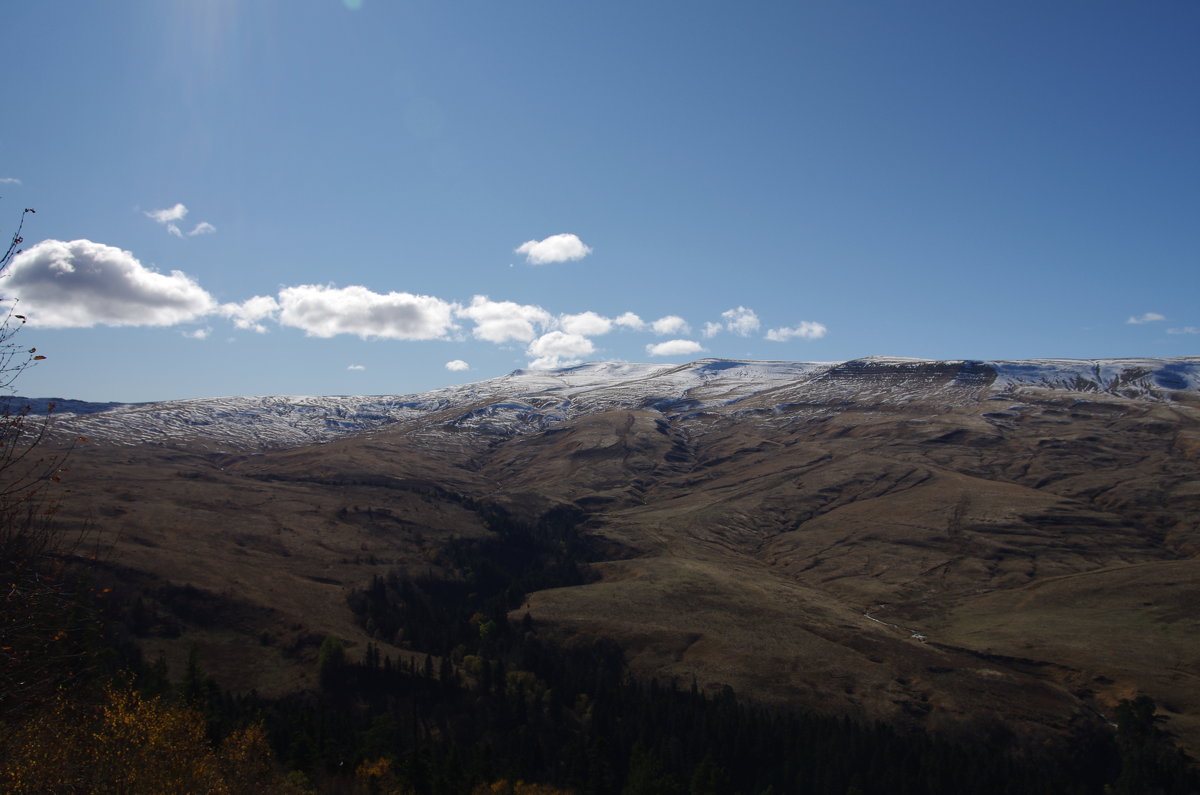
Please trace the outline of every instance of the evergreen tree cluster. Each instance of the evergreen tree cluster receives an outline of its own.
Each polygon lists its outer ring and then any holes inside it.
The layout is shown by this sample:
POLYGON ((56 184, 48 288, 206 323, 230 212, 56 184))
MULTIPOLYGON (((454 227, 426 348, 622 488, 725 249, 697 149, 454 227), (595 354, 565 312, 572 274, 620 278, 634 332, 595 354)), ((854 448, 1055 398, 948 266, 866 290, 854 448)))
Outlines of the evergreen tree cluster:
MULTIPOLYGON (((580 531, 583 515, 560 511, 526 527, 499 511, 491 514, 492 538, 448 543, 443 556, 452 573, 449 577, 413 579, 394 571, 349 599, 362 624, 379 636, 426 655, 422 661, 396 662, 372 646, 361 663, 343 663, 322 693, 292 704, 293 712, 272 730, 287 758, 331 769, 386 758, 392 778, 419 792, 466 792, 479 782, 501 779, 541 781, 579 793, 845 793, 850 792, 1099 793, 1150 784, 1146 792, 1189 793, 1200 788, 1181 754, 1114 737, 1100 726, 1077 732, 1069 746, 1050 754, 1021 755, 845 719, 758 707, 740 701, 729 687, 713 696, 677 683, 640 682, 628 676, 620 647, 604 638, 577 636, 558 643, 544 638, 528 615, 518 623, 507 619, 529 590, 585 582, 591 545, 580 531)), ((1174 751, 1164 736, 1154 739, 1174 751)))

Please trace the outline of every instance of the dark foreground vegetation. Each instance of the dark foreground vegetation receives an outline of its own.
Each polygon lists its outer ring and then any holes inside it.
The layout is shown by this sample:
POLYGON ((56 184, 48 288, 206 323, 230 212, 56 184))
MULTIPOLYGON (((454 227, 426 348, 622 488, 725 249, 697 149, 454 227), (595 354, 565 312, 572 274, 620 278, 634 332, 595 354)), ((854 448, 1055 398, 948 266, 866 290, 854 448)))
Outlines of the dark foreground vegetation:
MULTIPOLYGON (((41 634, 24 640, 24 659, 42 657, 45 665, 29 687, 3 693, 0 787, 3 791, 241 792, 280 791, 459 793, 482 792, 687 793, 1189 793, 1200 791, 1195 771, 1154 721, 1154 703, 1145 697, 1121 705, 1116 732, 1098 723, 1083 725, 1057 748, 1025 747, 1017 740, 998 745, 979 737, 939 737, 825 716, 763 708, 740 700, 730 689, 706 695, 691 682, 638 682, 627 675, 620 648, 601 637, 575 636, 552 641, 531 619, 509 620, 530 590, 585 582, 592 550, 573 512, 556 511, 529 525, 491 509, 489 538, 451 541, 439 551, 437 573, 412 578, 396 570, 350 597, 352 611, 379 641, 351 660, 342 641, 326 637, 317 657, 319 689, 278 699, 224 692, 204 674, 196 655, 173 679, 162 660, 145 663, 132 640, 147 620, 140 595, 105 585, 104 566, 64 566, 64 557, 47 549, 37 565, 53 598, 27 615, 24 623, 41 634)), ((12 599, 5 603, 5 627, 14 620, 12 599)))

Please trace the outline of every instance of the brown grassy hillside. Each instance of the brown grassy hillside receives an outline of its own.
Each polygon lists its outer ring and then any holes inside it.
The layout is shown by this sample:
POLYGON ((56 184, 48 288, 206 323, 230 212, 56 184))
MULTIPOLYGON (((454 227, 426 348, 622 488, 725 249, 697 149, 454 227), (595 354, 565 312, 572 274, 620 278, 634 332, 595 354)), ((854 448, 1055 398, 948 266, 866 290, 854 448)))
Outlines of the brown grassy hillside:
POLYGON ((608 408, 571 419, 546 432, 510 437, 439 425, 451 412, 320 445, 250 455, 204 451, 186 446, 87 444, 75 452, 63 516, 94 521, 107 543, 106 559, 163 587, 189 585, 243 607, 144 640, 148 650, 178 661, 194 641, 229 685, 277 693, 309 682, 311 649, 321 636, 334 633, 361 647, 368 639, 347 608, 345 594, 392 568, 437 573, 439 545, 451 537, 487 533, 480 506, 495 504, 528 519, 564 503, 587 512, 586 532, 611 541, 612 560, 594 565, 600 577, 589 585, 533 593, 526 607, 533 617, 562 631, 606 633, 623 643, 634 672, 719 687, 726 684, 753 698, 936 728, 1005 726, 1032 735, 1065 730, 1079 714, 1109 713, 1118 699, 1145 692, 1158 701, 1170 727, 1193 753, 1200 752, 1200 597, 1200 411, 1195 404, 1034 389, 999 395, 953 371, 928 368, 864 382, 856 371, 739 402, 735 408, 671 415, 649 408, 608 408))

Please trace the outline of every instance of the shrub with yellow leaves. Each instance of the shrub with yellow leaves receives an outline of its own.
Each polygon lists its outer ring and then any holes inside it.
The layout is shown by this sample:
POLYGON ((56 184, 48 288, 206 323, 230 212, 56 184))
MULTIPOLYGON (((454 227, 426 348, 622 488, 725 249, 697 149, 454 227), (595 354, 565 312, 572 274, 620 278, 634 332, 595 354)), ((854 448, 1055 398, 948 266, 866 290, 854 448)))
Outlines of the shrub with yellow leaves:
POLYGON ((207 740, 203 716, 191 708, 140 695, 131 688, 108 687, 102 703, 87 705, 61 694, 0 740, 0 791, 16 793, 76 792, 169 793, 234 793, 294 791, 276 774, 273 756, 260 724, 235 731, 215 749, 207 740))

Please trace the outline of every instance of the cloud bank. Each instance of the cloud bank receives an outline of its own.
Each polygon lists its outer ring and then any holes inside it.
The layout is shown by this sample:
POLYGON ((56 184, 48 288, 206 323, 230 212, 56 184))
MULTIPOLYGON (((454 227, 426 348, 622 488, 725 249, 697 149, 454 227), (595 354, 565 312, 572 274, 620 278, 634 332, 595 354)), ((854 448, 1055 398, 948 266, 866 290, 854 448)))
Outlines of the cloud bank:
POLYGON ((216 300, 189 277, 177 269, 165 275, 147 268, 128 251, 84 239, 67 242, 50 239, 41 242, 13 258, 2 286, 4 293, 20 300, 23 313, 36 325, 49 328, 84 328, 98 325, 119 326, 167 326, 189 322, 208 314, 216 308, 216 300))
MULTIPOLYGON (((707 350, 697 341, 684 338, 692 329, 683 317, 671 313, 649 323, 629 310, 613 318, 591 310, 555 315, 538 305, 496 300, 475 294, 466 305, 434 296, 395 291, 381 294, 361 285, 305 284, 281 287, 275 295, 257 295, 241 301, 219 303, 193 279, 177 269, 166 275, 144 265, 128 251, 88 240, 45 240, 16 256, 0 282, 0 293, 21 300, 21 310, 34 325, 50 328, 108 326, 162 326, 192 324, 205 317, 225 317, 238 329, 267 334, 272 324, 297 329, 317 339, 349 334, 364 339, 465 341, 468 337, 499 345, 522 344, 530 368, 543 369, 570 366, 598 354, 594 338, 619 330, 672 338, 644 346, 645 353, 653 357, 693 355, 707 350)), ((757 332, 762 322, 753 310, 741 305, 721 313, 721 321, 705 323, 703 335, 710 338, 723 332, 745 337, 757 332)), ((765 336, 768 340, 817 339, 828 333, 821 323, 805 321, 796 326, 771 329, 765 336)), ((523 246, 531 258, 570 257, 571 240, 556 253, 542 245, 567 236, 557 236, 523 246)), ((144 213, 157 222, 172 227, 189 212, 182 203, 144 213)), ((189 339, 204 340, 211 336, 211 327, 179 331, 189 339)), ((452 373, 470 369, 467 361, 455 358, 444 365, 452 373)), ((203 221, 187 235, 210 234, 215 228, 203 221)), ((1130 323, 1164 319, 1160 314, 1148 313, 1130 323)), ((1169 333, 1196 333, 1192 326, 1169 333)))
POLYGON ((579 260, 592 253, 592 249, 583 243, 576 234, 563 233, 550 236, 540 241, 530 240, 515 248, 513 253, 524 254, 528 263, 534 265, 539 265, 579 260))

